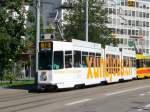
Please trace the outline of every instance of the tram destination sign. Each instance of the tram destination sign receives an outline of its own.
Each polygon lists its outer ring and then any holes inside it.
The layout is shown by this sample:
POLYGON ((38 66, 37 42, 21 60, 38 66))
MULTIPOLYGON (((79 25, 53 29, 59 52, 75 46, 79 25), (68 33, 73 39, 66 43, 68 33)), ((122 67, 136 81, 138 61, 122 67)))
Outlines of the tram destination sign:
POLYGON ((52 42, 40 42, 39 45, 39 49, 40 51, 47 50, 52 50, 53 46, 52 42))

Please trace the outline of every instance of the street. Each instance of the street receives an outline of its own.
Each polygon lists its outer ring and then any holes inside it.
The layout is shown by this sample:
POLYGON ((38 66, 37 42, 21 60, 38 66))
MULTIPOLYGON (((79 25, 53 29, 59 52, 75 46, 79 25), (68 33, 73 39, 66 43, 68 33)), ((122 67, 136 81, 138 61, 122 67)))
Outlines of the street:
POLYGON ((150 110, 150 79, 146 79, 144 80, 138 80, 121 83, 112 84, 103 86, 99 86, 82 89, 78 89, 74 90, 57 92, 33 93, 29 93, 25 91, 21 92, 14 92, 10 93, 11 89, 2 93, 3 89, 0 90, 0 112, 149 112, 150 110))

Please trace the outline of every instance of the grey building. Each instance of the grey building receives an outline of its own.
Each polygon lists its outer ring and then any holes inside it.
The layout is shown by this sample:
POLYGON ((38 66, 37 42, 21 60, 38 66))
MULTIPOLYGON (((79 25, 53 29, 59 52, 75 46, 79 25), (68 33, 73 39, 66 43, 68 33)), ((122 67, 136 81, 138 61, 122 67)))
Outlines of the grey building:
POLYGON ((112 29, 114 36, 120 40, 121 42, 121 44, 119 46, 126 49, 132 49, 134 48, 133 43, 135 43, 137 49, 142 52, 147 53, 149 53, 150 49, 150 2, 141 0, 109 0, 105 0, 106 4, 107 9, 108 7, 109 18, 109 22, 108 27, 112 29), (128 2, 130 1, 130 3, 128 2))

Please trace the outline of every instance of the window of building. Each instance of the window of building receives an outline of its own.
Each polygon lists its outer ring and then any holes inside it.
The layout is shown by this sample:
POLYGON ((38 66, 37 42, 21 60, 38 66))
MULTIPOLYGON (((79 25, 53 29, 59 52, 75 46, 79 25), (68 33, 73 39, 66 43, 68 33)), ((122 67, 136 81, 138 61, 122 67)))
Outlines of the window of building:
POLYGON ((128 16, 128 12, 129 11, 125 10, 125 16, 128 16))
POLYGON ((123 44, 126 45, 127 45, 128 41, 127 43, 127 39, 123 39, 123 44))
POLYGON ((149 27, 149 22, 146 22, 146 27, 149 27))
POLYGON ((144 22, 140 21, 139 22, 139 26, 143 27, 142 26, 142 23, 144 22))
POLYGON ((131 23, 131 20, 128 20, 128 24, 130 27, 131 23))
POLYGON ((116 18, 113 18, 113 24, 116 24, 116 18))
POLYGON ((146 13, 146 18, 149 18, 149 13, 146 13))
POLYGON ((128 10, 128 16, 131 16, 131 10, 128 10))
POLYGON ((139 17, 139 13, 140 12, 136 11, 136 17, 139 17))
POLYGON ((121 34, 123 34, 123 29, 120 29, 121 34))
POLYGON ((128 0, 125 0, 125 6, 128 6, 128 0))
POLYGON ((121 38, 120 37, 119 41, 122 45, 123 43, 123 39, 121 38))
POLYGON ((132 26, 135 26, 135 20, 132 20, 132 26))
POLYGON ((146 9, 147 8, 146 4, 143 4, 143 8, 146 9))
POLYGON ((113 14, 116 14, 116 9, 113 9, 113 14))
POLYGON ((109 8, 109 14, 112 14, 113 10, 112 12, 112 8, 109 8))
POLYGON ((132 30, 132 35, 135 35, 135 30, 132 30))
POLYGON ((142 12, 139 12, 139 17, 142 17, 142 12))
POLYGON ((128 35, 131 35, 131 29, 128 29, 128 35))
POLYGON ((146 40, 146 46, 149 46, 149 40, 146 40))
POLYGON ((123 34, 126 35, 127 35, 127 29, 123 29, 123 34))
POLYGON ((143 13, 143 18, 147 17, 146 16, 146 13, 144 11, 143 13))
POLYGON ((121 0, 121 5, 124 6, 125 4, 124 0, 121 0))
POLYGON ((138 36, 139 34, 139 30, 135 30, 136 35, 135 33, 135 35, 138 36))
POLYGON ((139 26, 139 21, 136 21, 136 26, 139 26))
POLYGON ((144 35, 142 36, 145 36, 145 32, 144 29, 142 34, 144 35))
POLYGON ((112 23, 112 18, 109 17, 108 20, 109 23, 112 23))
POLYGON ((135 11, 132 11, 132 16, 135 17, 135 11))
POLYGON ((146 25, 144 20, 143 25, 144 28, 146 25))
POLYGON ((121 34, 120 29, 117 29, 117 34, 121 34))
POLYGON ((141 1, 139 4, 140 9, 141 8, 143 8, 143 3, 141 1))
POLYGON ((146 31, 146 36, 149 37, 149 31, 146 31))
POLYGON ((137 8, 139 7, 139 2, 137 2, 135 3, 137 8))

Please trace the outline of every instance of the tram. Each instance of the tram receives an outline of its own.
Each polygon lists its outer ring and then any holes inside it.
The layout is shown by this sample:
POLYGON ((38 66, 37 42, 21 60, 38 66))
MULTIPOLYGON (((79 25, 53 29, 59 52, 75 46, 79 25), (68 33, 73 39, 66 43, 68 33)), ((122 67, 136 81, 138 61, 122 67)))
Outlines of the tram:
POLYGON ((137 54, 136 57, 136 64, 137 70, 136 68, 137 72, 136 70, 137 78, 138 78, 142 79, 140 78, 146 78, 150 77, 150 54, 137 54))
POLYGON ((121 80, 130 80, 137 77, 136 74, 136 56, 135 51, 127 50, 118 48, 118 47, 107 46, 103 49, 100 44, 89 42, 82 41, 73 39, 72 42, 52 41, 41 41, 39 44, 39 51, 38 55, 39 59, 38 64, 38 76, 37 80, 38 84, 38 89, 48 88, 54 86, 52 87, 61 88, 71 88, 79 86, 84 86, 103 83, 104 82, 109 83, 118 82, 121 80))

